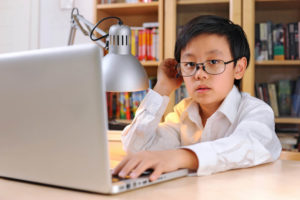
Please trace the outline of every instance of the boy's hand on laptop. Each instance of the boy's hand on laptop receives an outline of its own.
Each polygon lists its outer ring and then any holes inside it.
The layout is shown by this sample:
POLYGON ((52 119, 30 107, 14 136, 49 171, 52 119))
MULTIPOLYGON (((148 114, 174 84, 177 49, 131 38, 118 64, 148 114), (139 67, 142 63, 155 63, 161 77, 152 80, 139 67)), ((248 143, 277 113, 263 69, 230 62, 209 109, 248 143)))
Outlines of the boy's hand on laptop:
POLYGON ((174 149, 176 150, 152 151, 144 151, 129 155, 124 158, 117 167, 113 170, 113 174, 122 177, 130 176, 130 178, 135 178, 139 177, 142 173, 148 169, 154 169, 150 177, 150 181, 155 181, 162 173, 174 171, 181 168, 196 169, 198 168, 198 161, 196 155, 192 151, 185 149, 174 149))
POLYGON ((183 81, 183 80, 181 76, 177 77, 176 78, 177 72, 176 68, 177 62, 175 59, 168 58, 168 59, 163 60, 159 66, 158 65, 157 78, 157 82, 154 88, 154 91, 158 92, 159 94, 169 96, 173 90, 178 89, 183 81))

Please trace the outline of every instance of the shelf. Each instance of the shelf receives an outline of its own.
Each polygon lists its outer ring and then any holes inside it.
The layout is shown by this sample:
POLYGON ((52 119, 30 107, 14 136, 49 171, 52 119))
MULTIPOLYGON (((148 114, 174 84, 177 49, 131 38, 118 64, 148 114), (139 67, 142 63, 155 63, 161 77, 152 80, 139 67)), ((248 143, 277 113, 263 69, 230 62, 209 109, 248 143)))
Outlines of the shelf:
POLYGON ((141 61, 141 64, 145 67, 157 67, 159 65, 159 61, 141 61))
POLYGON ((179 18, 181 17, 180 13, 183 12, 187 13, 192 12, 196 12, 197 14, 196 16, 200 14, 200 13, 205 14, 217 14, 216 12, 222 11, 223 10, 227 10, 225 11, 229 12, 229 0, 214 0, 210 1, 204 0, 198 1, 200 0, 191 0, 185 1, 181 0, 177 2, 178 8, 178 10, 177 10, 179 18), (206 12, 210 12, 211 13, 206 13, 206 12))
POLYGON ((215 4, 224 3, 228 3, 231 1, 229 0, 209 0, 211 1, 203 0, 178 0, 177 3, 179 5, 192 5, 207 4, 215 4))
POLYGON ((270 10, 290 9, 293 9, 300 8, 299 0, 257 0, 255 1, 256 5, 256 8, 270 10))
POLYGON ((284 66, 288 65, 293 66, 299 66, 300 68, 300 60, 281 60, 283 61, 279 60, 265 60, 263 61, 257 61, 256 60, 255 65, 262 66, 273 66, 275 65, 280 66, 284 66))
POLYGON ((275 118, 275 122, 278 123, 294 124, 300 124, 300 118, 285 117, 277 117, 279 118, 275 118))
POLYGON ((98 12, 100 10, 104 12, 111 13, 115 15, 116 13, 119 15, 135 15, 140 14, 157 13, 158 11, 159 2, 153 2, 149 3, 124 3, 104 4, 98 4, 97 7, 98 12))

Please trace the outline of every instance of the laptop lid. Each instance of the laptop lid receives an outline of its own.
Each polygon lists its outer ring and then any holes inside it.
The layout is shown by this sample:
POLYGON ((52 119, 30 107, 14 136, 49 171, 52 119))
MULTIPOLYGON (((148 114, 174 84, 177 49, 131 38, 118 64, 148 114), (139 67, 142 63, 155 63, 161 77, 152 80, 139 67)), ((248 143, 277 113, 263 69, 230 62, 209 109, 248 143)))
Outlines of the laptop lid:
POLYGON ((102 50, 94 44, 73 46, 6 54, 0 55, 0 176, 29 181, 90 191, 105 193, 109 193, 111 189, 111 175, 109 171, 109 162, 107 144, 107 116, 104 83, 101 74, 101 68, 102 50))

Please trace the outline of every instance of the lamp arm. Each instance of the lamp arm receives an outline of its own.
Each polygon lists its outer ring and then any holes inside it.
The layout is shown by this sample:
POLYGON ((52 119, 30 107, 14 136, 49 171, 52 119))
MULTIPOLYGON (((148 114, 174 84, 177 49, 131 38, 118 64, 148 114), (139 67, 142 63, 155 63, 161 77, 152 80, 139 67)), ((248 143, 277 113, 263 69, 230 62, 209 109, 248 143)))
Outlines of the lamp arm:
MULTIPOLYGON (((91 32, 92 29, 97 33, 101 35, 107 35, 107 33, 102 30, 94 25, 94 24, 85 19, 82 15, 80 15, 77 8, 73 8, 72 10, 71 17, 71 27, 69 35, 68 44, 69 45, 73 45, 74 43, 74 39, 76 34, 76 30, 79 29, 85 36, 89 36, 91 32), (84 28, 82 24, 84 24, 86 28, 86 29, 84 28), (77 12, 75 15, 75 11, 77 12)), ((96 40, 98 41, 93 41, 95 42, 100 46, 103 48, 106 48, 106 44, 102 41, 100 40, 96 40)))

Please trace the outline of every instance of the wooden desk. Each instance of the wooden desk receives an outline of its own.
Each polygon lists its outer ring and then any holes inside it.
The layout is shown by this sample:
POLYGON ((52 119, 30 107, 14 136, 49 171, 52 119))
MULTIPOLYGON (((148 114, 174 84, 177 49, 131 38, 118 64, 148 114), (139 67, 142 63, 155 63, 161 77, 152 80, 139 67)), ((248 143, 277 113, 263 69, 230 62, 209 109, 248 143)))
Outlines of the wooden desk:
MULTIPOLYGON (((300 161, 277 160, 276 162, 251 168, 234 170, 229 171, 208 176, 198 177, 185 177, 128 192, 116 195, 103 195, 58 188, 9 180, 0 178, 0 200, 46 200, 50 199, 61 200, 102 200, 106 199, 117 200, 147 199, 164 200, 200 199, 209 200, 215 199, 246 200, 255 200, 259 199, 266 200, 300 200, 300 161)), ((113 157, 112 167, 125 155, 121 148, 119 141, 110 141, 110 151, 113 157)))
POLYGON ((300 200, 300 161, 293 161, 279 160, 274 163, 245 169, 234 170, 203 177, 186 177, 150 186, 121 194, 109 196, 110 195, 102 195, 71 190, 26 183, 22 182, 0 179, 0 200, 35 200, 33 199, 43 200, 53 199, 58 200, 66 200, 70 199, 83 200, 100 200, 104 199, 119 200, 144 199, 142 200, 153 199, 173 200, 180 199, 209 199, 252 200, 256 199, 269 200, 300 200))

